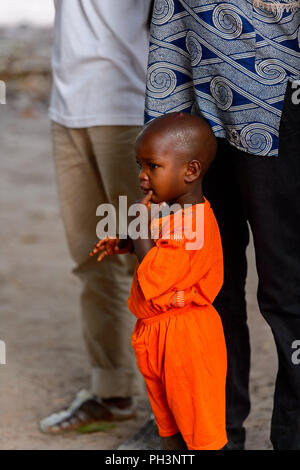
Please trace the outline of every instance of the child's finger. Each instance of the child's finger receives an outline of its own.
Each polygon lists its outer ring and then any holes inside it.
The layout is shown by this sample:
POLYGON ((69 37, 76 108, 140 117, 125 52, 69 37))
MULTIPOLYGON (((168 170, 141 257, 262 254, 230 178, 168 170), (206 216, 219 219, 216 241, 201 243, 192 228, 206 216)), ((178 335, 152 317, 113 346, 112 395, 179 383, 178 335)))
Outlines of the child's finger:
POLYGON ((120 253, 119 252, 120 250, 118 246, 114 246, 114 245, 115 244, 107 242, 106 246, 101 247, 101 251, 104 250, 96 260, 100 262, 105 256, 112 255, 116 252, 120 253))
POLYGON ((146 205, 148 205, 150 202, 151 198, 153 194, 153 192, 151 189, 142 200, 141 202, 146 205))
POLYGON ((95 247, 91 253, 90 251, 90 256, 94 256, 96 254, 100 251, 104 249, 106 247, 102 246, 102 248, 100 245, 99 247, 95 247))
POLYGON ((107 256, 108 255, 107 251, 104 251, 97 259, 98 262, 101 262, 103 258, 107 256))
POLYGON ((94 248, 90 254, 90 256, 93 256, 101 250, 105 248, 104 245, 107 244, 110 238, 111 237, 107 237, 103 239, 102 239, 96 243, 94 248))

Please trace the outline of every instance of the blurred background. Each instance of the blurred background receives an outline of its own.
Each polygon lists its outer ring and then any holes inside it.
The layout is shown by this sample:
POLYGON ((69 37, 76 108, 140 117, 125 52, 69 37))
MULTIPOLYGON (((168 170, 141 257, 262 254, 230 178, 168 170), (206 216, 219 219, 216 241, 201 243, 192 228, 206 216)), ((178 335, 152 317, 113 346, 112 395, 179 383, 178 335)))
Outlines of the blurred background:
MULTIPOLYGON (((74 434, 61 437, 42 435, 37 428, 40 419, 68 404, 79 389, 88 387, 89 368, 81 336, 79 308, 79 281, 71 274, 72 264, 67 249, 58 204, 50 134, 50 126, 47 112, 51 82, 51 63, 52 29, 54 14, 53 0, 10 0, 0 4, 0 80, 5 81, 7 90, 6 104, 0 104, 0 169, 1 175, 0 198, 1 229, 0 300, 0 340, 5 341, 7 350, 6 365, 0 365, 0 449, 114 449, 136 431, 145 421, 148 412, 146 400, 140 399, 137 420, 121 423, 105 432, 93 434, 74 434)), ((271 333, 259 314, 256 299, 257 278, 251 243, 248 251, 249 269, 247 293, 252 352, 251 390, 252 410, 246 424, 248 430, 247 449, 270 449, 269 434, 274 380, 277 364, 271 333)))
POLYGON ((0 71, 1 79, 7 83, 7 100, 16 109, 26 114, 32 114, 36 111, 46 109, 48 101, 50 82, 50 64, 49 59, 51 51, 52 35, 52 26, 54 18, 54 5, 53 0, 12 0, 0 6, 0 71))
POLYGON ((6 6, 1 8, 1 17, 0 21, 1 25, 27 24, 47 27, 51 25, 54 17, 54 9, 53 0, 11 0, 4 5, 6 6))

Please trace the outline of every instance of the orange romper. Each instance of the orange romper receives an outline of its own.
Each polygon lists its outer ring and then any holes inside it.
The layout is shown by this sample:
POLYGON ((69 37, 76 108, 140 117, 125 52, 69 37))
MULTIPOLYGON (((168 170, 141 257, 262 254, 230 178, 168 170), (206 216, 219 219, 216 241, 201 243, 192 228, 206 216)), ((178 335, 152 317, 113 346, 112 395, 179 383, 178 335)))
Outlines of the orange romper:
POLYGON ((221 242, 218 226, 209 202, 205 200, 204 204, 197 204, 168 216, 154 219, 151 226, 157 230, 160 227, 155 246, 148 251, 141 263, 136 265, 128 306, 130 310, 138 319, 132 337, 132 345, 135 351, 138 368, 144 377, 149 397, 160 435, 166 437, 180 432, 190 450, 220 450, 227 442, 225 422, 226 349, 222 324, 219 316, 212 304, 223 283, 223 262, 221 242), (198 243, 198 249, 187 249, 187 243, 191 243, 191 230, 195 230, 196 221, 197 233, 204 243, 198 243), (189 225, 190 229, 181 230, 185 218, 192 220, 193 226, 189 225))

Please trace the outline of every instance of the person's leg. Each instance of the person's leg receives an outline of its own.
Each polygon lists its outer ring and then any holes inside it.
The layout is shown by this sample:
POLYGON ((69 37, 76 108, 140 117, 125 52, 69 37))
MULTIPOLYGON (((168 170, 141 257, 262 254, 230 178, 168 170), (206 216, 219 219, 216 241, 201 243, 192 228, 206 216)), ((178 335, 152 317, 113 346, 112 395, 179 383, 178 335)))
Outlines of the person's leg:
MULTIPOLYGON (((85 397, 83 405, 81 397, 77 400, 83 422, 85 416, 94 415, 98 420, 102 417, 106 419, 116 417, 118 409, 128 409, 128 418, 133 416, 131 401, 132 396, 142 391, 142 384, 136 368, 134 355, 130 345, 130 340, 134 319, 127 309, 126 302, 129 295, 131 276, 134 264, 134 257, 129 255, 111 256, 104 260, 101 264, 97 263, 96 258, 88 256, 97 238, 96 233, 96 210, 99 204, 113 200, 104 184, 89 129, 68 129, 53 122, 53 138, 57 178, 62 214, 71 255, 76 264, 75 273, 80 276, 83 284, 82 303, 82 314, 84 333, 92 367, 92 393, 101 398, 109 409, 99 408, 98 403, 85 397)), ((130 174, 135 171, 135 159, 132 165, 132 148, 138 128, 128 129, 127 140, 118 138, 119 133, 115 132, 114 139, 109 133, 110 145, 103 148, 103 158, 113 160, 114 154, 122 149, 122 156, 130 174)), ((126 187, 132 192, 130 176, 128 177, 128 188, 125 183, 120 184, 120 194, 126 187)), ((94 134, 105 135, 105 128, 95 128, 94 134)), ((78 423, 71 413, 70 423, 75 429, 78 423)), ((125 412, 120 414, 120 419, 127 416, 125 412)), ((64 423, 64 428, 69 430, 68 424, 64 423)), ((96 153, 100 152, 99 145, 96 153)))
POLYGON ((258 290, 258 301, 261 312, 271 328, 274 336, 278 354, 278 372, 275 391, 271 433, 271 440, 275 449, 284 450, 289 449, 300 450, 300 365, 293 363, 293 342, 300 339, 300 193, 300 104, 293 104, 291 97, 293 91, 289 85, 287 91, 280 129, 279 157, 257 157, 242 153, 236 154, 240 186, 247 204, 247 212, 253 234, 259 283, 258 290))
POLYGON ((165 387, 162 380, 162 373, 164 365, 164 347, 167 331, 167 321, 160 322, 159 319, 152 324, 147 325, 138 319, 132 335, 132 345, 134 349, 139 370, 144 378, 149 399, 159 433, 160 439, 161 450, 187 450, 186 445, 179 431, 173 415, 169 407, 167 400, 165 387))
MULTIPOLYGON (((136 259, 135 255, 113 255, 105 258, 97 267, 97 271, 85 283, 81 300, 82 304, 84 335, 93 366, 92 377, 92 388, 93 392, 105 398, 113 396, 131 396, 141 390, 142 380, 136 370, 136 363, 133 351, 130 345, 130 339, 136 318, 129 311, 127 305, 136 259)), ((138 171, 134 151, 134 145, 136 137, 141 128, 137 126, 102 126, 89 128, 88 132, 99 177, 98 185, 103 191, 103 197, 98 199, 98 204, 109 203, 115 207, 118 221, 118 204, 119 196, 128 196, 128 206, 137 200, 141 194, 138 177, 138 171)), ((86 264, 79 266, 76 270, 77 274, 85 278, 86 264)), ((96 238, 96 224, 100 219, 96 217, 96 211, 94 208, 94 234, 96 238)))
POLYGON ((180 432, 172 436, 166 437, 161 438, 161 450, 167 451, 168 450, 174 451, 175 450, 188 450, 187 446, 180 432))
POLYGON ((226 411, 225 394, 227 359, 225 342, 222 324, 219 316, 215 309, 210 305, 199 307, 191 305, 189 310, 160 322, 160 329, 166 328, 167 332, 165 342, 164 358, 161 379, 166 392, 166 399, 177 426, 189 450, 221 450, 227 442, 226 425, 226 411))
POLYGON ((218 223, 222 240, 224 263, 224 284, 214 303, 214 305, 222 320, 227 348, 227 359, 228 363, 226 393, 226 403, 227 413, 226 420, 229 443, 227 447, 239 449, 244 447, 245 439, 245 432, 243 424, 250 411, 249 386, 250 354, 250 347, 245 298, 245 284, 247 272, 246 250, 249 240, 248 227, 241 198, 240 190, 236 178, 234 160, 232 154, 233 149, 225 139, 218 139, 218 152, 216 158, 204 179, 204 194, 210 202, 218 223))

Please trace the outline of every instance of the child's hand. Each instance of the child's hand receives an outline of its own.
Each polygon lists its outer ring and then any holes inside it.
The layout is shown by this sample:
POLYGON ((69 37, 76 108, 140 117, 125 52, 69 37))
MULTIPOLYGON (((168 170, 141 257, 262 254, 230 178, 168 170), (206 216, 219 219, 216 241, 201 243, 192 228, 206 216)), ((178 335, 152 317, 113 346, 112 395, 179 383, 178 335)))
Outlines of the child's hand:
POLYGON ((93 250, 90 254, 90 256, 94 256, 95 254, 100 253, 99 257, 97 259, 100 263, 103 259, 103 258, 109 255, 118 254, 122 254, 131 253, 133 250, 133 244, 131 238, 124 239, 107 237, 107 238, 101 240, 97 242, 93 250))
POLYGON ((149 226, 151 222, 157 215, 167 203, 165 202, 158 203, 153 204, 152 205, 151 200, 153 193, 152 189, 140 200, 136 202, 143 204, 147 207, 148 215, 148 220, 149 226))
MULTIPOLYGON (((151 189, 143 198, 135 202, 145 205, 147 209, 148 215, 148 224, 150 224, 151 220, 151 205, 152 207, 151 199, 153 192, 151 189)), ((134 217, 132 217, 132 218, 128 220, 134 220, 134 217)))
POLYGON ((139 201, 138 202, 145 205, 146 206, 148 210, 148 214, 150 214, 151 208, 151 198, 153 194, 153 191, 151 190, 139 201))

